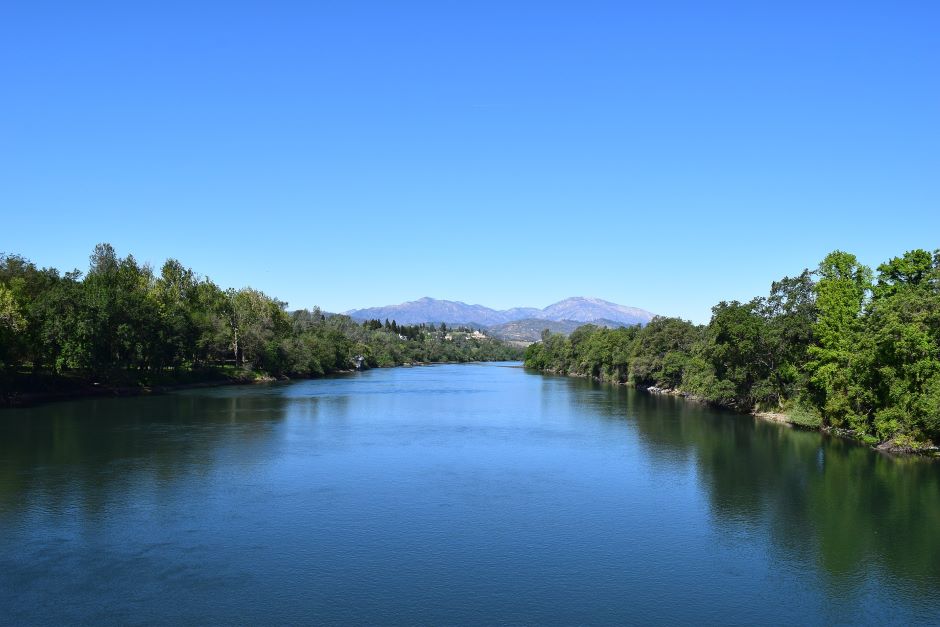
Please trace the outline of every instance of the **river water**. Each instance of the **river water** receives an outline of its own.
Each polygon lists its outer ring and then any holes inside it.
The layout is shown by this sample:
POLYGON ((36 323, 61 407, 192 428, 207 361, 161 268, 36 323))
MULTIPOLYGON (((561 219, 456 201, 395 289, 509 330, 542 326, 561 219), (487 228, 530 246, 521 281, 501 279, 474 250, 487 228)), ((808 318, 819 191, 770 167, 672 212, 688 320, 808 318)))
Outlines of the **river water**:
POLYGON ((473 364, 389 369, 294 383, 192 390, 160 396, 67 402, 0 412, 0 622, 6 624, 69 623, 566 624, 720 623, 725 624, 940 623, 940 463, 886 457, 850 443, 631 389, 527 372, 514 364, 473 364))

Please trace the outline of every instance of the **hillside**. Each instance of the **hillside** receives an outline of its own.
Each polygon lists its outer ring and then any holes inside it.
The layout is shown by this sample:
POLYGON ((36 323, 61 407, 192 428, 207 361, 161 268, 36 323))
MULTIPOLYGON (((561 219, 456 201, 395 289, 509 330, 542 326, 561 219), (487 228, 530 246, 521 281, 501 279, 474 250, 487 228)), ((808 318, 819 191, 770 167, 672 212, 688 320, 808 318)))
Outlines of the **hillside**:
MULTIPOLYGON (((487 329, 492 336, 507 341, 528 344, 540 340, 543 330, 547 329, 552 333, 568 335, 577 328, 588 323, 574 320, 563 320, 559 321, 533 318, 529 318, 492 326, 487 329)), ((591 324, 612 328, 625 325, 609 320, 594 320, 591 324)))

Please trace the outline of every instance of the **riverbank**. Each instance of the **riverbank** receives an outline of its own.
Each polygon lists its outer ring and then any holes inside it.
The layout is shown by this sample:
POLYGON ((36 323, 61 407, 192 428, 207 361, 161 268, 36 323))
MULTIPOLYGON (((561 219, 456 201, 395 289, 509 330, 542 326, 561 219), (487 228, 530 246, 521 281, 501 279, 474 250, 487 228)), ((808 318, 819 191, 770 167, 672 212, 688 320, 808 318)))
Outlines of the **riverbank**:
POLYGON ((0 382, 0 408, 26 407, 45 403, 85 398, 108 397, 124 397, 157 394, 186 389, 272 382, 278 379, 264 373, 222 368, 186 371, 175 374, 166 374, 158 380, 142 380, 125 376, 116 381, 104 382, 74 374, 59 375, 51 373, 7 373, 0 382))
POLYGON ((736 407, 721 404, 677 390, 668 389, 652 386, 644 389, 649 393, 674 395, 690 400, 707 403, 714 406, 750 415, 760 420, 782 424, 795 428, 817 431, 824 434, 849 440, 879 452, 894 455, 914 455, 935 458, 940 458, 940 447, 918 442, 904 436, 899 436, 890 440, 874 443, 851 430, 825 426, 818 418, 802 411, 786 412, 774 412, 757 410, 741 411, 736 407))
POLYGON ((679 389, 650 386, 637 386, 628 382, 615 382, 596 377, 574 373, 562 373, 546 369, 537 372, 579 378, 588 378, 601 383, 630 386, 653 395, 665 395, 679 397, 687 401, 696 402, 750 416, 756 419, 785 425, 789 427, 813 431, 851 441, 880 453, 898 456, 916 456, 932 458, 940 458, 940 447, 915 441, 903 436, 881 442, 872 443, 851 430, 824 426, 819 419, 804 412, 770 412, 753 409, 743 410, 739 407, 714 401, 679 389))

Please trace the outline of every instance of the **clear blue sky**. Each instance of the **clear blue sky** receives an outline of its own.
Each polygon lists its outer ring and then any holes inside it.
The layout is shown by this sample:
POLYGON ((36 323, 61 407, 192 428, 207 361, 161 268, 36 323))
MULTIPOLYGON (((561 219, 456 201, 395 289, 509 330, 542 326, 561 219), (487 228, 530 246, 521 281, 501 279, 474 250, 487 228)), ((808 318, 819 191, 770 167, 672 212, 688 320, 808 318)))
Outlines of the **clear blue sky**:
POLYGON ((318 305, 330 310, 394 303, 427 295, 498 307, 542 305, 573 295, 588 295, 705 322, 715 302, 764 294, 772 280, 814 266, 830 249, 847 249, 872 266, 913 247, 940 247, 940 2, 353 2, 9 2, 0 3, 0 251, 20 253, 45 266, 85 269, 93 245, 101 240, 156 266, 173 256, 225 287, 251 285, 301 308, 318 305))

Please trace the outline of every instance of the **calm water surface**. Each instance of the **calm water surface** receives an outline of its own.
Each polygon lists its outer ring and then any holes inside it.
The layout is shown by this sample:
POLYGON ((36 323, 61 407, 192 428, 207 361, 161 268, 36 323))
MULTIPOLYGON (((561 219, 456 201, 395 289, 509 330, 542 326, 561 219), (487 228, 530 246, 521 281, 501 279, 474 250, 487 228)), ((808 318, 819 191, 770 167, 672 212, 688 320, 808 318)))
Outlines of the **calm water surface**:
POLYGON ((720 623, 725 624, 940 623, 940 463, 885 458, 861 447, 681 401, 578 380, 537 375, 503 363, 376 370, 344 377, 267 386, 218 388, 154 397, 82 401, 0 412, 0 623, 56 623, 476 623, 720 623))

